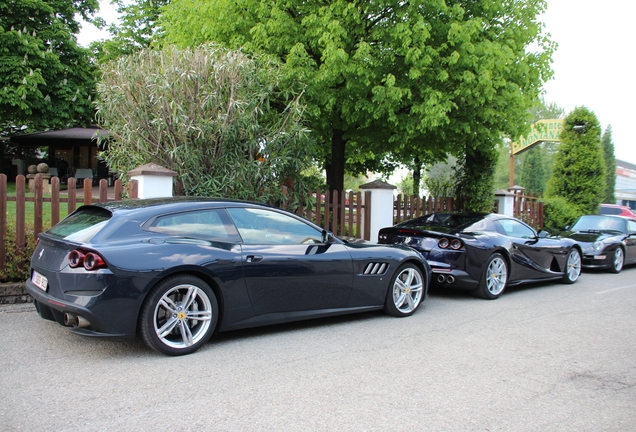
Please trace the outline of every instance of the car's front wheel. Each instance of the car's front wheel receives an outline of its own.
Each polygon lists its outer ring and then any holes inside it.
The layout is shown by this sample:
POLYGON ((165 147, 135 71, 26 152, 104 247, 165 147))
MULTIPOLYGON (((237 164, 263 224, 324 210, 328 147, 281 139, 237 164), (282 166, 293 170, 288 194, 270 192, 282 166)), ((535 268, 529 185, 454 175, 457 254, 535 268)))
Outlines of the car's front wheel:
POLYGON ((581 254, 576 248, 572 248, 569 252, 562 281, 565 283, 570 284, 574 283, 580 276, 582 263, 581 260, 581 254))
POLYGON ((400 317, 408 316, 414 313, 419 306, 425 293, 425 280, 420 269, 416 266, 412 264, 405 264, 399 268, 393 277, 385 300, 385 312, 393 316, 400 317))
POLYGON ((218 315, 218 304, 215 296, 209 285, 199 278, 191 275, 183 275, 169 278, 158 284, 148 295, 144 303, 140 317, 140 331, 143 341, 150 347, 162 353, 170 355, 182 355, 191 353, 195 351, 208 341, 216 326, 218 315))
POLYGON ((481 298, 491 300, 496 299, 504 292, 508 278, 508 268, 507 263, 503 256, 499 253, 495 253, 490 256, 484 267, 484 270, 478 287, 470 293, 481 298))
POLYGON ((618 246, 615 250, 613 256, 612 264, 609 270, 612 273, 619 273, 622 269, 624 265, 624 253, 622 247, 618 246))

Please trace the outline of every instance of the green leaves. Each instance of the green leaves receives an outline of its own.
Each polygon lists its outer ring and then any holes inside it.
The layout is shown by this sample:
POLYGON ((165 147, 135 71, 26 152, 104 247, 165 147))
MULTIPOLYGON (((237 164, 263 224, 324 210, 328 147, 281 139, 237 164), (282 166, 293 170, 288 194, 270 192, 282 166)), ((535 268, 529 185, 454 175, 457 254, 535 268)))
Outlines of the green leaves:
POLYGON ((553 197, 561 197, 570 204, 577 207, 581 214, 596 213, 604 197, 606 182, 604 158, 601 146, 601 133, 599 121, 594 114, 584 107, 578 107, 565 118, 564 128, 561 133, 561 143, 558 148, 555 158, 555 163, 552 175, 547 185, 546 196, 553 197))
POLYGON ((217 196, 266 201, 280 194, 280 186, 288 178, 294 179, 296 193, 304 191, 300 173, 311 163, 313 146, 301 121, 303 110, 298 94, 279 87, 281 76, 279 65, 263 56, 250 57, 240 51, 232 51, 211 45, 192 49, 165 48, 161 50, 144 50, 102 66, 102 80, 98 87, 98 115, 102 125, 111 132, 112 140, 102 155, 112 169, 125 173, 139 165, 153 162, 178 172, 177 181, 186 195, 217 196))
POLYGON ((73 2, 65 0, 39 1, 8 0, 0 4, 0 126, 3 134, 15 127, 27 126, 28 133, 49 128, 67 127, 75 123, 90 124, 94 113, 91 100, 94 92, 93 66, 89 63, 89 52, 77 46, 74 34, 80 30, 75 18, 75 13, 89 17, 97 8, 97 0, 80 0, 73 2))

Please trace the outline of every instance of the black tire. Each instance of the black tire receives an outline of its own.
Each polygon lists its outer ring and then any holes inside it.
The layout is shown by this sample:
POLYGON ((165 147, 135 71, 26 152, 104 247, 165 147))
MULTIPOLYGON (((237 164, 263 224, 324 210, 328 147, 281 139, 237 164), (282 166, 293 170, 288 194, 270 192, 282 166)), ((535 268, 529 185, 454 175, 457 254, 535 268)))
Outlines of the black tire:
POLYGON ((168 278, 162 281, 151 290, 144 302, 140 317, 140 333, 143 340, 150 348, 168 355, 182 355, 191 353, 195 351, 208 341, 215 329, 218 317, 218 304, 215 296, 209 285, 199 278, 191 275, 181 275, 168 278))
POLYGON ((615 250, 613 255, 613 259, 610 267, 608 272, 615 273, 619 273, 622 269, 624 265, 625 256, 624 251, 621 246, 617 246, 615 250))
POLYGON ((563 283, 570 284, 574 283, 579 277, 581 272, 581 268, 582 264, 580 252, 576 248, 572 248, 568 254, 564 270, 564 274, 562 280, 563 283))
POLYGON ((505 290, 508 279, 508 265, 504 257, 499 253, 494 253, 489 257, 484 266, 483 272, 478 287, 471 291, 471 294, 477 297, 489 300, 497 299, 505 290))
POLYGON ((426 280, 423 275, 421 270, 415 265, 407 263, 398 268, 392 278, 386 295, 384 309, 387 314, 397 317, 404 317, 412 315, 417 309, 424 298, 426 291, 426 280))

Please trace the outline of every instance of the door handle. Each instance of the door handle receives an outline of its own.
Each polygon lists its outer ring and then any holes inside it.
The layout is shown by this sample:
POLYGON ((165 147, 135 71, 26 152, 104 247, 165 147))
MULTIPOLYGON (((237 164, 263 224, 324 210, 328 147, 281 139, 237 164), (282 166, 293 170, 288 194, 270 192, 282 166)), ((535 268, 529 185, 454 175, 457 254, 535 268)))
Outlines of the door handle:
POLYGON ((246 262, 249 263, 253 263, 262 261, 263 257, 259 255, 248 255, 246 258, 246 262))

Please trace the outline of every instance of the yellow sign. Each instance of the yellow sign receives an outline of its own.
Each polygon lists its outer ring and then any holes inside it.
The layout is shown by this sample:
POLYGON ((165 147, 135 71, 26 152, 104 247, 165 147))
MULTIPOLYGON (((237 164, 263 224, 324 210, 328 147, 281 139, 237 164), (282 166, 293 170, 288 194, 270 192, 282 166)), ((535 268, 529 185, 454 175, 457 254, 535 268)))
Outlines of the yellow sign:
POLYGON ((563 119, 549 119, 545 120, 540 120, 533 124, 530 132, 527 137, 521 136, 517 142, 512 142, 512 154, 518 154, 530 148, 540 142, 556 142, 560 141, 560 136, 564 121, 563 119))

